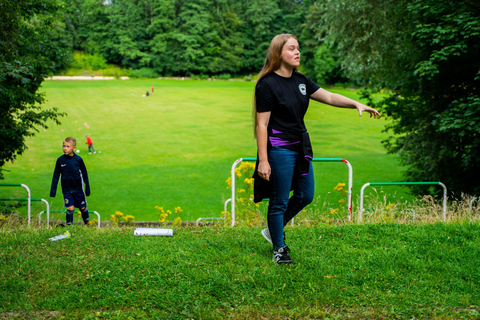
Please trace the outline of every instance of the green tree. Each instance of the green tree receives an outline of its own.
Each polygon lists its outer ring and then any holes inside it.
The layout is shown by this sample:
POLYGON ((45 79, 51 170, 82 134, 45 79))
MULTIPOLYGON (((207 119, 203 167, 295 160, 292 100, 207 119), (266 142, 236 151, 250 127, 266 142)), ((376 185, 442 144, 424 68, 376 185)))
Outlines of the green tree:
MULTIPOLYGON (((406 168, 406 181, 442 181, 454 193, 480 193, 480 104, 480 3, 476 0, 455 1, 449 0, 351 0, 339 1, 328 0, 323 2, 325 13, 322 21, 328 41, 337 44, 344 59, 343 64, 348 72, 357 75, 372 87, 385 87, 391 90, 389 96, 376 104, 393 122, 385 130, 394 134, 384 143, 390 153, 397 153, 406 168)), ((423 188, 415 187, 414 192, 426 192, 423 188)))
POLYGON ((205 36, 205 44, 204 48, 205 54, 204 63, 207 63, 207 68, 212 74, 229 73, 237 73, 243 65, 241 57, 243 53, 243 43, 241 40, 241 35, 240 28, 241 22, 238 15, 233 9, 232 1, 226 0, 215 0, 212 4, 210 19, 210 30, 205 36))
POLYGON ((302 55, 302 59, 301 71, 310 77, 320 85, 351 82, 352 80, 347 78, 342 68, 340 56, 336 45, 329 45, 325 43, 325 29, 321 23, 324 12, 324 8, 318 3, 314 3, 309 6, 308 11, 305 17, 306 21, 303 25, 302 32, 300 36, 300 50, 302 55))
POLYGON ((171 34, 168 43, 168 54, 175 62, 168 66, 172 72, 177 74, 184 75, 188 72, 195 73, 208 73, 207 66, 202 62, 205 55, 203 48, 205 44, 205 34, 209 33, 211 29, 209 24, 210 16, 208 9, 210 0, 192 0, 190 1, 178 1, 177 12, 176 16, 177 20, 175 29, 171 34))
POLYGON ((168 55, 168 42, 171 32, 174 30, 176 18, 175 14, 176 10, 174 1, 168 0, 160 0, 155 3, 153 10, 153 14, 154 18, 147 31, 152 36, 149 45, 152 56, 152 67, 158 72, 162 74, 168 73, 169 67, 174 62, 173 57, 168 55))
MULTIPOLYGON (((50 40, 58 23, 57 15, 59 8, 54 0, 39 0, 35 1, 21 0, 3 0, 0 4, 0 168, 8 161, 12 161, 26 149, 25 141, 26 137, 33 136, 38 127, 47 128, 46 121, 52 120, 59 124, 58 117, 64 114, 57 112, 56 108, 45 110, 40 107, 45 98, 38 90, 45 77, 52 73, 65 57, 64 53, 50 40)), ((1 170, 0 170, 0 178, 4 178, 1 170)))
POLYGON ((167 75, 181 75, 200 74, 218 75, 224 73, 236 74, 257 73, 261 67, 270 41, 277 33, 288 32, 300 36, 305 25, 305 15, 314 0, 248 0, 244 1, 226 0, 63 0, 65 8, 65 22, 59 26, 61 37, 57 39, 61 46, 69 50, 81 50, 91 54, 100 54, 109 62, 133 69, 150 68, 156 72, 167 75))
POLYGON ((108 29, 106 38, 109 39, 108 49, 102 49, 109 53, 106 58, 111 62, 117 63, 123 66, 137 69, 150 66, 152 58, 149 45, 150 37, 148 30, 153 22, 153 12, 152 0, 121 0, 123 1, 112 0, 106 9, 109 20, 108 29))

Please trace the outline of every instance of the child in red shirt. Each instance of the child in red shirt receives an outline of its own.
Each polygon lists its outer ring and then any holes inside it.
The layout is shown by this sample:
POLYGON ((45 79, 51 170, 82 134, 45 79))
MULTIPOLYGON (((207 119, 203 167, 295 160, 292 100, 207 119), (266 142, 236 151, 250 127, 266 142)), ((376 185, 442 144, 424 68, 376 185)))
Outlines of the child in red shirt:
POLYGON ((93 146, 93 143, 91 138, 86 134, 85 135, 85 136, 87 140, 86 144, 88 144, 89 155, 90 153, 91 155, 93 150, 93 154, 96 154, 96 152, 93 146))

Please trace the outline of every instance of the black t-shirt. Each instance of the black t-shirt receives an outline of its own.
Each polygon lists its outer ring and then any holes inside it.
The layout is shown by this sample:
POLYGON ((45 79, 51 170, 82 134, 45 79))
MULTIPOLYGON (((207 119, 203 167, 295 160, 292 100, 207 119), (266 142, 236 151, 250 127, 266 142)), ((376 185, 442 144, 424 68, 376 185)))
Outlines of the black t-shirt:
POLYGON ((274 132, 282 132, 281 138, 293 142, 297 140, 306 129, 304 122, 304 117, 309 105, 310 95, 317 91, 320 87, 316 84, 308 77, 295 71, 290 78, 283 77, 273 72, 263 78, 257 83, 255 91, 257 112, 271 112, 268 129, 269 137, 274 132))

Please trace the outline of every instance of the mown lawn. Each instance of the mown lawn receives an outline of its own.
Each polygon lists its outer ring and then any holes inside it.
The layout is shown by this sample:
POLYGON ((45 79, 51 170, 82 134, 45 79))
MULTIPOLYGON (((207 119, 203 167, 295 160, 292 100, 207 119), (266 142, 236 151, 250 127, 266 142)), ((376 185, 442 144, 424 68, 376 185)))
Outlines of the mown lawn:
POLYGON ((0 318, 13 319, 349 319, 478 319, 480 315, 480 227, 478 223, 437 223, 420 225, 390 224, 289 227, 286 234, 295 264, 291 266, 279 266, 271 261, 271 247, 260 235, 260 228, 234 227, 175 227, 173 237, 134 237, 132 227, 99 229, 76 226, 69 228, 72 238, 55 242, 47 239, 66 231, 62 228, 49 228, 1 227, 0 232, 0 318))
MULTIPOLYGON (((229 176, 232 163, 240 157, 256 157, 256 145, 252 135, 251 108, 254 82, 238 81, 119 80, 115 81, 45 81, 42 87, 47 99, 46 108, 54 107, 67 114, 60 126, 52 124, 45 132, 42 128, 37 135, 27 141, 28 151, 12 164, 6 164, 5 183, 24 183, 30 187, 33 197, 48 199, 52 210, 61 210, 63 202, 60 191, 53 200, 48 196, 56 158, 62 154, 61 143, 68 136, 77 137, 80 154, 85 160, 91 183, 92 194, 88 199, 89 209, 99 212, 103 220, 108 220, 115 211, 134 216, 137 221, 158 221, 156 205, 172 211, 176 206, 184 209, 180 216, 183 221, 193 221, 200 217, 219 217, 225 200, 231 196, 225 181, 229 176), (84 134, 90 135, 98 152, 94 155, 87 154, 84 134), (155 96, 141 97, 154 85, 155 96)), ((354 175, 354 198, 356 202, 361 185, 369 182, 402 180, 402 169, 393 155, 387 155, 380 142, 387 137, 381 132, 387 121, 369 119, 367 115, 360 119, 354 110, 338 109, 312 102, 306 120, 311 135, 315 156, 321 158, 344 158, 352 163, 354 175)), ((341 163, 315 163, 316 194, 323 201, 328 198, 333 202, 339 199, 332 198, 333 188, 340 182, 347 182, 347 167, 341 163)), ((0 198, 25 197, 24 191, 0 187, 0 198)), ((348 89, 331 89, 352 98, 358 99, 357 91, 348 89)), ((405 196, 405 190, 391 187, 386 192, 400 197, 405 196)), ((40 202, 35 209, 35 216, 45 208, 40 202)), ((64 219, 63 215, 58 214, 54 219, 64 219)))

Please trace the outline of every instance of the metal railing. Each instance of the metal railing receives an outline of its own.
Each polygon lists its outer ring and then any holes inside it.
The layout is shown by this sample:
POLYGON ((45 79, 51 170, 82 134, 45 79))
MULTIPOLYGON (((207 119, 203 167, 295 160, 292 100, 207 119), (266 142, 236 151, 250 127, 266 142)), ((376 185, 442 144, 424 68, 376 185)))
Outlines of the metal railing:
MULTIPOLYGON (((311 162, 341 162, 347 165, 348 169, 348 203, 349 221, 352 221, 352 217, 353 207, 352 198, 353 170, 351 164, 346 160, 342 158, 313 158, 311 162)), ((226 205, 229 200, 231 203, 231 216, 232 220, 231 227, 234 227, 235 223, 235 203, 234 199, 236 199, 235 178, 235 169, 237 165, 243 161, 255 161, 258 159, 255 157, 253 158, 240 158, 235 161, 232 165, 231 170, 231 198, 226 200, 225 205, 225 212, 226 210, 226 205)))
POLYGON ((366 209, 363 208, 364 204, 364 191, 366 187, 371 186, 380 186, 403 185, 440 185, 443 189, 443 220, 446 221, 447 194, 447 188, 443 183, 439 182, 370 182, 372 183, 367 183, 362 186, 360 193, 360 199, 359 218, 359 222, 363 221, 362 220, 362 214, 366 209))

